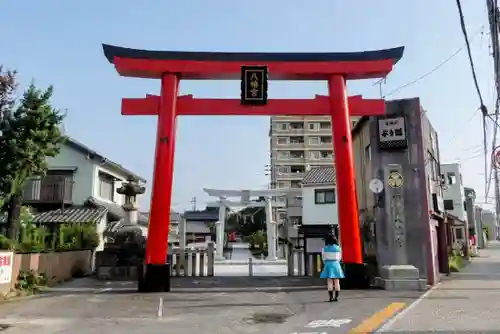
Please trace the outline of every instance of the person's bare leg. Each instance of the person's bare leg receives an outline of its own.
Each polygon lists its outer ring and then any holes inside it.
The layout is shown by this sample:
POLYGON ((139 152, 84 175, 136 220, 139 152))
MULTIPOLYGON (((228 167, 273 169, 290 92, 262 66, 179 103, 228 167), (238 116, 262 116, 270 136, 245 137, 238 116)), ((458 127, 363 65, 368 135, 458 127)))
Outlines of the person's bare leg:
POLYGON ((338 299, 340 288, 340 281, 339 279, 335 279, 333 280, 335 291, 335 296, 334 301, 338 301, 338 299))
POLYGON ((329 301, 333 301, 334 297, 333 299, 334 281, 333 279, 327 279, 327 286, 329 297, 329 301))

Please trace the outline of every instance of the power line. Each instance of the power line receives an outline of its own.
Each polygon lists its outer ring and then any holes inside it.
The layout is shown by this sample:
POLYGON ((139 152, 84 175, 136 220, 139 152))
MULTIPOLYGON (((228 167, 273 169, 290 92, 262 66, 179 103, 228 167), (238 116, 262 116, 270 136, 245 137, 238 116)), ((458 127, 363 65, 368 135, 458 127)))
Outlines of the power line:
POLYGON ((480 90, 478 82, 471 50, 470 44, 466 28, 465 23, 463 12, 460 0, 456 0, 457 8, 459 12, 460 24, 463 36, 464 36, 469 62, 470 68, 472 73, 473 79, 478 97, 480 101, 481 110, 484 106, 484 101, 480 90))
MULTIPOLYGON (((403 85, 398 87, 386 94, 381 97, 383 98, 390 96, 412 85, 417 83, 438 70, 452 59, 462 51, 466 45, 465 44, 459 48, 454 52, 446 59, 433 68, 429 71, 417 78, 403 85)), ((472 36, 471 41, 473 41, 476 37, 484 32, 484 24, 472 36)), ((382 78, 372 85, 381 84, 386 78, 382 78)))

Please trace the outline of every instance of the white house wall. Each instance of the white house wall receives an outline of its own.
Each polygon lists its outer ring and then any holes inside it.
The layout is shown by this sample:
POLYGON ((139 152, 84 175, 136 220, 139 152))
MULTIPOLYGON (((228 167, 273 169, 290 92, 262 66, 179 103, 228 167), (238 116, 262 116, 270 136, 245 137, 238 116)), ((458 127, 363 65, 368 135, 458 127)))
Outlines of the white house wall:
MULTIPOLYGON (((320 189, 331 189, 336 187, 328 186, 307 186, 302 188, 302 192, 303 196, 302 201, 302 225, 338 225, 338 212, 337 203, 333 204, 315 204, 315 190, 320 189)), ((338 199, 338 195, 335 188, 336 196, 337 201, 338 199)))
POLYGON ((94 164, 94 189, 93 196, 104 201, 108 201, 107 199, 100 197, 99 192, 99 171, 110 175, 114 177, 119 180, 114 182, 114 187, 115 191, 114 196, 114 202, 119 205, 124 205, 124 196, 116 193, 116 189, 122 186, 122 182, 126 180, 126 176, 122 174, 121 175, 115 172, 111 171, 103 166, 99 164, 94 164))
POLYGON ((94 166, 93 162, 80 152, 73 149, 65 145, 62 145, 60 152, 56 157, 48 157, 47 162, 49 169, 65 169, 76 168, 73 178, 74 182, 73 189, 73 203, 77 205, 82 205, 87 198, 94 192, 94 187, 93 176, 94 166))
POLYGON ((446 210, 463 221, 467 220, 466 219, 466 214, 464 206, 465 196, 461 170, 460 166, 457 162, 452 164, 441 164, 441 172, 444 176, 445 182, 445 188, 443 196, 445 200, 453 200, 453 210, 446 210), (455 173, 456 182, 453 184, 449 184, 448 179, 448 173, 455 173))
MULTIPOLYGON (((86 155, 66 145, 62 145, 60 152, 56 157, 48 157, 47 161, 49 169, 76 169, 73 178, 74 182, 73 189, 73 196, 72 200, 75 205, 83 205, 86 199, 92 196, 105 201, 107 200, 99 196, 99 170, 114 177, 122 181, 115 181, 115 187, 114 202, 119 205, 124 205, 124 196, 115 192, 120 187, 127 177, 124 173, 118 173, 107 168, 95 160, 88 159, 86 155)), ((140 196, 138 196, 137 201, 140 205, 140 196)))

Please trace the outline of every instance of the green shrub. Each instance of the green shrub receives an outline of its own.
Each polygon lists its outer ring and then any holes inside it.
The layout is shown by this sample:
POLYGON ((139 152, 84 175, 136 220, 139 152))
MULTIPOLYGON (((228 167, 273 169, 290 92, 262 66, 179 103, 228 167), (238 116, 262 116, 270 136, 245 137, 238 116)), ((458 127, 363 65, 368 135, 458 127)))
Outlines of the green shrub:
POLYGON ((0 234, 0 250, 15 250, 17 245, 15 241, 5 236, 0 234))
POLYGON ((45 288, 48 282, 47 277, 43 273, 39 273, 32 270, 28 271, 21 271, 18 276, 18 280, 16 284, 16 289, 21 292, 27 294, 34 294, 39 292, 45 288))

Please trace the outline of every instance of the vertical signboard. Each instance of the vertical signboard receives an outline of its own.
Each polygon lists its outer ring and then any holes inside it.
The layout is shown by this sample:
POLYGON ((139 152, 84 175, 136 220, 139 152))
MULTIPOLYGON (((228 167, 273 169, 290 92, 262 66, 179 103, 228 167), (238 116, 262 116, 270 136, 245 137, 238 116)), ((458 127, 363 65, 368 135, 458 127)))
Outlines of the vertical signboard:
POLYGON ((241 71, 241 105, 258 106, 262 106, 267 104, 268 92, 268 71, 267 66, 242 66, 241 71))
POLYGON ((0 251, 0 284, 7 284, 11 283, 12 279, 13 266, 14 258, 14 254, 15 253, 11 252, 0 251))
POLYGON ((393 250, 395 258, 393 264, 398 265, 407 264, 406 243, 405 213, 404 198, 404 182, 402 166, 398 164, 389 164, 384 168, 384 172, 386 180, 386 210, 387 218, 389 223, 387 227, 391 230, 389 232, 392 237, 393 250))

